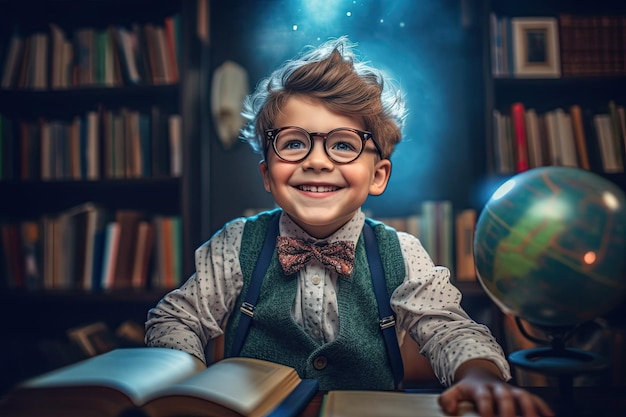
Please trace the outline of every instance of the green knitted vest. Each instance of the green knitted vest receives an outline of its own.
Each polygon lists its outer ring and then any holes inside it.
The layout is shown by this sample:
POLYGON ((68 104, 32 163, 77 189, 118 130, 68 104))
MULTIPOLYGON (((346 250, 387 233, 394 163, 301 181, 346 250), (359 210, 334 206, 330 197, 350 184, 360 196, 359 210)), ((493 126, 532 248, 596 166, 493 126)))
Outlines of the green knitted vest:
MULTIPOLYGON (((352 278, 339 277, 337 294, 340 320, 339 333, 333 343, 321 344, 307 335, 291 316, 291 309, 296 291, 296 276, 285 276, 274 252, 262 285, 252 324, 240 355, 259 358, 288 365, 296 369, 301 378, 311 378, 319 380, 321 390, 341 389, 394 389, 394 383, 389 360, 379 325, 378 309, 364 246, 364 239, 362 233, 356 247, 355 266, 352 278)), ((253 270, 261 250, 271 215, 280 215, 280 210, 262 213, 246 222, 241 242, 240 259, 244 280, 242 289, 226 329, 226 356, 231 350, 240 315, 239 309, 247 292, 253 270)), ((405 275, 404 262, 396 233, 380 223, 372 222, 379 246, 389 294, 403 282, 405 275)))

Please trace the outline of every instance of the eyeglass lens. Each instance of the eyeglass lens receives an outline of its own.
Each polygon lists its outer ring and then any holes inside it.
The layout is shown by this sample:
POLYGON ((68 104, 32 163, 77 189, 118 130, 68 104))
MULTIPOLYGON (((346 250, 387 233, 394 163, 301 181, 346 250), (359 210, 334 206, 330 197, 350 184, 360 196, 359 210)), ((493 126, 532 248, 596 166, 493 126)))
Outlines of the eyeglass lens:
MULTIPOLYGON (((344 163, 353 161, 360 155, 363 145, 363 140, 358 134, 349 130, 336 130, 327 136, 324 145, 327 153, 331 159, 337 162, 344 163)), ((285 160, 290 161, 298 161, 306 157, 310 150, 312 143, 310 136, 305 131, 290 128, 281 131, 276 135, 275 142, 275 149, 279 156, 285 160)))

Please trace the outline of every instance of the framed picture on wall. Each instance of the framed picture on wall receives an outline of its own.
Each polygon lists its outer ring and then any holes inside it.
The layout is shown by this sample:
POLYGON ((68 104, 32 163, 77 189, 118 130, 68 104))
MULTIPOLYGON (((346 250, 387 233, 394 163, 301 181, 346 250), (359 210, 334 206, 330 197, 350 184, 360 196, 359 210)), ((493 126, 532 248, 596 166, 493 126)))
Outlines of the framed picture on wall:
POLYGON ((514 75, 519 78, 528 77, 561 77, 558 31, 558 24, 556 18, 526 18, 519 17, 511 19, 514 71, 514 75))

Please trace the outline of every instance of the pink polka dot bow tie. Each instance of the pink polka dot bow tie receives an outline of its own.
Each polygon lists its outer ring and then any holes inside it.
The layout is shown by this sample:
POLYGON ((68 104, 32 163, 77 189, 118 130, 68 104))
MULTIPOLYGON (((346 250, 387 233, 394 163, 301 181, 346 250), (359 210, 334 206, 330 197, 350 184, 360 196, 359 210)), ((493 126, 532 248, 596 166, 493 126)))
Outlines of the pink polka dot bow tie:
POLYGON ((288 237, 283 237, 279 236, 277 239, 277 249, 279 260, 285 273, 289 275, 296 273, 311 260, 315 259, 328 268, 336 270, 340 275, 347 276, 351 276, 354 264, 355 247, 353 242, 343 241, 339 241, 331 243, 325 242, 314 242, 288 237))

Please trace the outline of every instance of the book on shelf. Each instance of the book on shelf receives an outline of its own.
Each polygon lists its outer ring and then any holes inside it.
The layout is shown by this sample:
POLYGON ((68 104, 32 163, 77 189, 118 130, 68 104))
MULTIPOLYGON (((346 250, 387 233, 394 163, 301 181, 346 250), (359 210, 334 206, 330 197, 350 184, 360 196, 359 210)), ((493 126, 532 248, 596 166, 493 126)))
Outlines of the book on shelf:
POLYGON ((511 174, 523 171, 526 164, 522 155, 527 152, 527 168, 534 168, 542 166, 567 166, 607 173, 623 173, 626 156, 626 109, 611 99, 604 111, 595 111, 577 104, 570 105, 567 109, 559 107, 539 113, 533 108, 529 108, 522 112, 525 106, 521 103, 514 103, 509 114, 503 114, 497 109, 493 111, 493 159, 495 172, 499 174, 511 174), (527 151, 519 142, 518 138, 523 137, 525 132, 527 151))
POLYGON ((514 102, 511 107, 511 115, 512 131, 514 136, 515 162, 516 172, 522 172, 529 169, 528 152, 528 144, 526 124, 526 110, 524 104, 520 102, 514 102))
POLYGON ((573 134, 574 135, 578 158, 579 158, 579 166, 584 169, 589 170, 591 169, 587 146, 587 140, 583 120, 583 113, 580 105, 572 105, 569 110, 571 118, 573 134))
POLYGON ((563 76, 600 76, 623 75, 625 54, 621 42, 624 18, 620 16, 604 14, 582 15, 576 15, 569 13, 563 13, 558 16, 561 44, 561 59, 563 76))
POLYGON ((512 26, 524 22, 548 21, 555 22, 558 30, 555 36, 557 40, 555 59, 560 62, 560 74, 564 77, 613 76, 620 76, 624 74, 624 65, 626 61, 626 54, 622 46, 623 30, 626 17, 601 13, 584 15, 568 13, 558 14, 555 19, 542 17, 517 17, 499 16, 492 12, 489 17, 491 72, 494 77, 512 76, 525 76, 515 71, 514 61, 521 62, 524 50, 519 47, 516 55, 516 47, 524 43, 514 39, 515 34, 520 34, 519 31, 512 30, 512 26))
POLYGON ((23 120, 1 117, 0 146, 0 165, 5 167, 0 178, 28 180, 93 180, 127 178, 158 178, 179 176, 182 171, 181 148, 181 117, 177 114, 164 114, 153 107, 150 112, 124 108, 112 110, 101 107, 97 110, 90 110, 66 120, 42 118, 35 120, 23 120))
POLYGON ((115 214, 115 221, 119 226, 119 231, 117 249, 117 258, 114 267, 114 275, 112 284, 112 288, 119 289, 128 289, 132 287, 132 278, 136 254, 138 231, 140 222, 144 220, 146 215, 143 211, 124 209, 122 210, 117 210, 115 214))
POLYGON ((535 168, 543 166, 545 164, 544 157, 545 151, 544 153, 542 142, 542 133, 540 127, 540 118, 535 108, 530 108, 526 110, 524 115, 527 135, 528 153, 528 160, 529 168, 535 168))
POLYGON ((456 269, 454 275, 457 281, 476 281, 477 278, 476 273, 474 260, 473 241, 477 218, 477 211, 474 209, 466 209, 459 212, 455 217, 456 239, 456 269))
POLYGON ((561 165, 566 166, 575 167, 579 166, 572 126, 571 117, 563 108, 558 108, 554 110, 556 115, 557 125, 557 138, 559 153, 561 157, 561 165))
POLYGON ((160 21, 131 23, 128 27, 113 25, 105 27, 80 27, 70 31, 59 22, 49 22, 46 30, 25 34, 20 33, 20 28, 16 28, 13 33, 1 40, 4 44, 0 46, 0 56, 1 62, 0 84, 1 88, 57 89, 92 86, 111 87, 141 84, 171 84, 179 81, 180 32, 177 28, 180 17, 176 15, 166 16, 160 21))
POLYGON ((137 227, 137 238, 135 248, 135 255, 133 261, 131 281, 131 287, 133 288, 140 289, 147 288, 154 243, 154 224, 147 220, 141 220, 137 227))
POLYGON ((613 127, 610 115, 601 113, 593 115, 593 121, 597 136, 603 171, 609 173, 624 172, 624 167, 622 159, 618 155, 613 136, 613 127))
POLYGON ((611 136, 614 146, 614 148, 619 165, 621 165, 623 170, 625 154, 624 153, 624 139, 622 135, 623 131, 622 121, 621 121, 618 108, 619 107, 614 100, 610 100, 608 104, 608 112, 611 122, 611 136))
POLYGON ((98 271, 94 269, 94 275, 93 280, 95 287, 93 288, 104 289, 112 289, 115 278, 115 272, 119 250, 120 224, 114 220, 107 222, 103 235, 102 248, 102 262, 98 262, 101 266, 101 270, 99 273, 99 278, 97 278, 98 271))
POLYGON ((394 391, 339 390, 338 390, 331 390, 324 397, 319 417, 376 417, 383 416, 406 417, 480 417, 472 403, 465 401, 460 403, 458 413, 452 415, 444 412, 438 402, 439 394, 433 393, 402 392, 394 391))
POLYGON ((25 289, 66 290, 73 289, 89 291, 120 289, 174 288, 182 284, 182 218, 177 215, 164 215, 129 209, 112 210, 97 203, 88 201, 59 212, 47 214, 37 218, 18 221, 0 221, 0 258, 2 265, 0 272, 0 287, 25 289))
POLYGON ((153 288, 166 288, 170 289, 179 286, 182 282, 182 260, 181 245, 176 243, 180 241, 182 234, 182 222, 180 216, 170 216, 156 215, 153 219, 154 224, 155 244, 154 250, 155 258, 154 268, 151 273, 150 280, 153 288))
POLYGON ((387 217, 373 216, 373 218, 400 232, 405 232, 417 237, 436 265, 447 266, 457 281, 476 281, 473 253, 473 241, 474 231, 477 219, 477 211, 471 207, 454 211, 451 201, 445 200, 426 200, 421 203, 420 213, 410 213, 404 216, 391 216, 387 217))
POLYGON ((511 115, 502 113, 498 110, 494 110, 492 115, 493 119, 493 142, 494 168, 495 172, 501 174, 511 174, 515 172, 515 156, 512 136, 511 121, 511 115))
POLYGON ((13 222, 5 222, 0 225, 1 240, 3 251, 3 258, 5 267, 5 271, 0 271, 4 277, 3 287, 11 288, 25 288, 26 284, 26 266, 24 260, 24 247, 20 230, 20 224, 13 222))
POLYGON ((173 114, 168 117, 168 129, 170 144, 170 175, 173 177, 181 177, 183 168, 182 153, 182 116, 179 114, 173 114))
POLYGON ((442 265, 454 270, 453 251, 453 223, 452 202, 445 200, 426 200, 421 203, 420 240, 436 265, 442 265))
POLYGON ((1 88, 11 88, 15 83, 19 69, 19 65, 23 51, 24 38, 18 33, 14 33, 10 37, 6 54, 5 54, 2 77, 1 88))
POLYGON ((102 263, 106 226, 109 219, 109 213, 107 209, 98 205, 94 205, 93 209, 88 211, 87 214, 85 240, 85 254, 84 269, 82 283, 82 288, 88 291, 101 289, 101 277, 102 263))
POLYGON ((67 330, 66 333, 69 340, 76 344, 87 357, 94 357, 110 351, 114 349, 116 344, 112 333, 109 329, 107 324, 101 320, 90 324, 74 327, 67 330))
POLYGON ((225 359, 206 367, 196 358, 184 352, 172 349, 151 347, 119 348, 28 380, 16 386, 0 405, 0 413, 14 417, 75 415, 99 417, 117 417, 137 409, 149 417, 165 417, 187 415, 214 417, 232 417, 297 416, 318 391, 318 381, 313 379, 301 379, 292 367, 256 359, 239 357, 225 359))
POLYGON ((59 213, 43 216, 43 277, 39 287, 45 289, 83 289, 85 281, 89 279, 87 275, 89 267, 86 262, 91 262, 92 251, 91 238, 88 234, 92 232, 90 217, 96 215, 95 211, 102 210, 97 205, 91 202, 87 202, 71 207, 59 213))
POLYGON ((180 15, 172 15, 165 18, 163 23, 164 25, 164 32, 166 44, 166 48, 164 51, 166 56, 167 64, 169 68, 170 82, 179 82, 179 74, 178 61, 179 63, 178 55, 180 46, 178 44, 179 35, 180 15))

